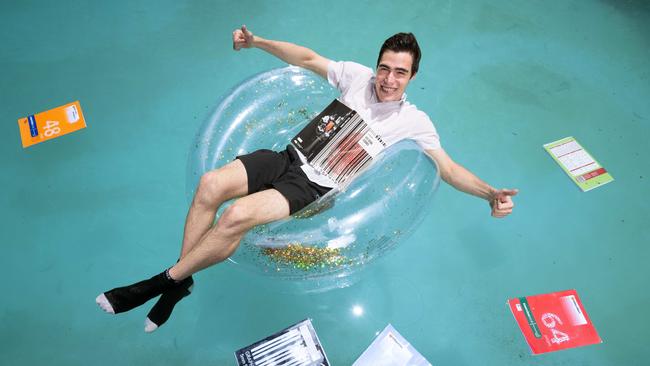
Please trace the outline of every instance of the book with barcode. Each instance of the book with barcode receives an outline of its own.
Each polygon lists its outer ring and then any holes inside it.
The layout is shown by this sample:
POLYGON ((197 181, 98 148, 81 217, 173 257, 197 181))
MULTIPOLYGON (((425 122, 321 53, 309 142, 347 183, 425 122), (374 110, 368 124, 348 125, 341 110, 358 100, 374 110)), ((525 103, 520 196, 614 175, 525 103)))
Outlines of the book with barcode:
POLYGON ((236 351, 235 354, 238 366, 330 366, 324 351, 314 329, 310 319, 306 319, 252 344, 236 351))
POLYGON ((373 160, 383 149, 386 145, 379 135, 373 131, 357 112, 335 99, 304 128, 292 140, 293 146, 305 156, 308 162, 315 170, 331 179, 341 188, 347 186, 351 181, 371 164, 373 160))
POLYGON ((533 354, 538 354, 593 344, 602 343, 602 341, 588 316, 578 295, 574 289, 546 294, 508 299, 508 304, 533 354))

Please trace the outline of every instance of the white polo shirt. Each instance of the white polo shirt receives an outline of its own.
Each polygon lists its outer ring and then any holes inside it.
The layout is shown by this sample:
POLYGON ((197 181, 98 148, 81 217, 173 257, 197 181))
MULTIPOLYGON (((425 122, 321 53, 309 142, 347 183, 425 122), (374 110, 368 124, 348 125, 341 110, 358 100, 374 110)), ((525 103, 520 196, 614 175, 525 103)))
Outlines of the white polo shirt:
MULTIPOLYGON (((347 106, 357 112, 375 133, 379 135, 388 147, 404 139, 411 139, 424 149, 437 149, 441 147, 438 134, 432 122, 426 114, 407 101, 404 93, 400 101, 380 102, 377 97, 374 86, 375 76, 372 69, 354 62, 337 62, 331 61, 328 66, 327 78, 329 83, 341 92, 339 100, 347 106)), ((325 176, 320 174, 307 164, 303 164, 302 169, 310 180, 322 186, 329 187, 336 187, 335 183, 325 176)), ((306 161, 302 155, 301 160, 306 161)))

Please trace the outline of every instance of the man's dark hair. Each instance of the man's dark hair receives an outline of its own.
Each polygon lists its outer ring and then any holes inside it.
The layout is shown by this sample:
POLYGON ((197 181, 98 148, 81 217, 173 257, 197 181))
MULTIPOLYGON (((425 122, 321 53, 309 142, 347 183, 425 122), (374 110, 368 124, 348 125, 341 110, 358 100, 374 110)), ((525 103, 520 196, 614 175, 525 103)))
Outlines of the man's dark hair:
POLYGON ((380 50, 377 62, 377 67, 379 64, 382 56, 385 51, 388 50, 395 52, 407 52, 411 54, 413 61, 411 69, 412 75, 416 74, 418 70, 421 57, 421 52, 415 36, 411 33, 397 33, 386 40, 383 44, 380 50))

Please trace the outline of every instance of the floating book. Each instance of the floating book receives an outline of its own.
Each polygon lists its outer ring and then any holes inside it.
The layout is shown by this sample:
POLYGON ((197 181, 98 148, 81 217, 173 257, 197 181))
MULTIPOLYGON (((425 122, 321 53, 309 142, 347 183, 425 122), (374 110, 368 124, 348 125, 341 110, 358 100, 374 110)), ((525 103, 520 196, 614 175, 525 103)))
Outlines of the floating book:
POLYGON ((575 290, 568 290, 547 294, 509 299, 508 304, 533 354, 538 354, 599 343, 603 343, 587 314, 575 290))
POLYGON ((236 351, 235 356, 239 366, 330 366, 310 319, 306 319, 253 344, 236 351))
POLYGON ((562 168, 569 176, 583 191, 587 191, 615 180, 573 137, 567 137, 560 140, 545 144, 544 148, 562 168))
POLYGON ((337 100, 335 100, 329 105, 292 139, 292 145, 305 156, 309 164, 317 171, 337 183, 342 190, 358 175, 371 164, 373 158, 381 152, 386 145, 377 134, 373 132, 365 121, 360 117, 358 113, 337 100))
POLYGON ((18 120, 22 144, 24 148, 85 128, 86 124, 79 102, 75 102, 64 105, 47 111, 25 117, 18 120))
POLYGON ((354 362, 353 366, 432 366, 410 343, 389 324, 375 339, 362 355, 354 362))

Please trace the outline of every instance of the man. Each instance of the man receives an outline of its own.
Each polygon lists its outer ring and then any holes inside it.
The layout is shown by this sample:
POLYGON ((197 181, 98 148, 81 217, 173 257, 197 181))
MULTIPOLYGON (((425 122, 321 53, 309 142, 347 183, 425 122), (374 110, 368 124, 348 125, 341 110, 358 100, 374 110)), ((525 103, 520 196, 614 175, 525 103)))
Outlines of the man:
MULTIPOLYGON (((187 215, 180 259, 174 266, 151 278, 128 286, 113 289, 99 295, 96 300, 101 308, 112 314, 128 311, 161 294, 145 321, 145 331, 150 332, 162 325, 169 317, 176 303, 189 294, 193 284, 192 274, 226 259, 236 250, 243 235, 254 226, 282 219, 306 206, 335 186, 334 182, 315 171, 295 149, 289 147, 283 152, 262 150, 238 157, 232 162, 201 177, 197 191, 187 215), (216 213, 222 202, 237 198, 223 213, 214 224, 216 213)), ((290 64, 310 70, 326 79, 341 91, 340 101, 358 112, 388 146, 407 137, 417 142, 438 165, 443 180, 459 190, 489 201, 493 217, 504 217, 511 213, 514 206, 511 197, 517 194, 517 190, 495 189, 452 160, 441 147, 436 130, 427 115, 406 101, 405 89, 418 72, 420 57, 420 50, 414 35, 401 32, 386 40, 379 53, 376 75, 367 67, 351 62, 333 62, 304 47, 286 42, 267 40, 253 34, 243 26, 233 32, 233 48, 237 51, 243 48, 259 48, 290 64)))

